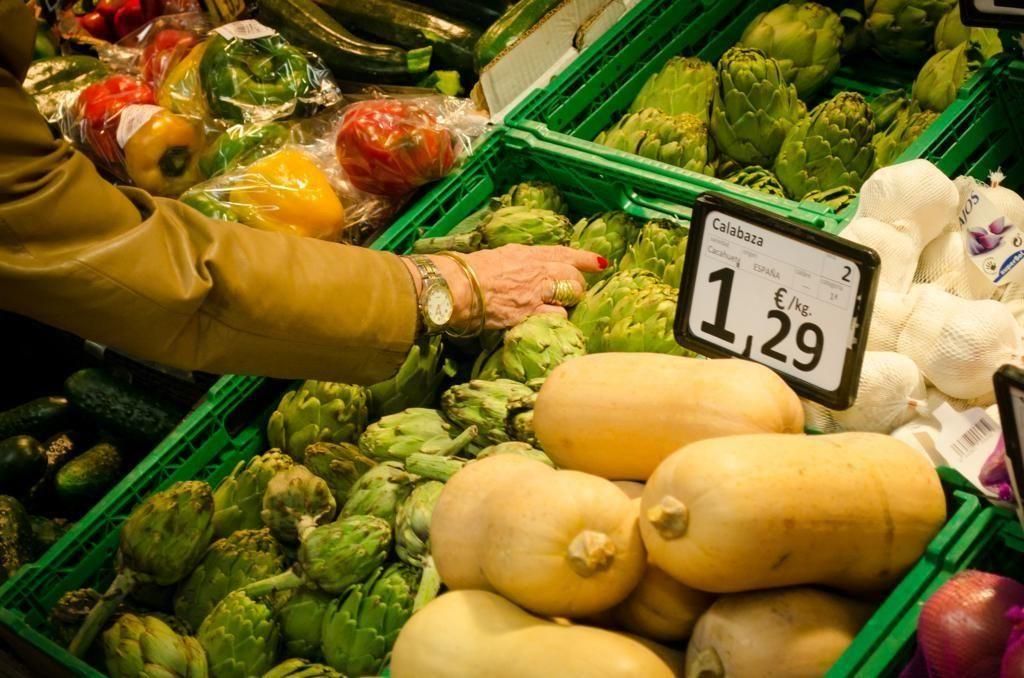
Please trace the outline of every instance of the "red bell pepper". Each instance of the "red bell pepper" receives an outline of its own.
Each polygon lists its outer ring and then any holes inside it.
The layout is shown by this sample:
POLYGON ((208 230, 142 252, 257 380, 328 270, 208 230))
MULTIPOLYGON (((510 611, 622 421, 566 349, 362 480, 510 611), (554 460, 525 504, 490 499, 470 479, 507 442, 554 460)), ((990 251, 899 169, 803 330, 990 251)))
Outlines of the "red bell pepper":
POLYGON ((126 0, 114 16, 114 28, 118 38, 122 38, 144 25, 148 20, 144 14, 141 0, 126 0))
POLYGON ((113 36, 107 20, 104 15, 97 11, 92 11, 77 18, 79 25, 93 37, 102 40, 111 40, 113 36))
POLYGON ((169 28, 158 31, 152 36, 143 50, 141 57, 141 70, 143 78, 155 88, 159 88, 166 74, 185 57, 198 42, 198 36, 190 31, 169 28))
POLYGON ((116 138, 116 132, 122 109, 129 105, 138 104, 155 104, 155 95, 153 89, 147 84, 133 77, 124 75, 112 75, 87 87, 79 94, 76 105, 77 116, 86 141, 98 157, 112 164, 117 161, 119 154, 116 138))
POLYGON ((112 22, 117 12, 126 4, 127 0, 97 0, 94 10, 112 22))

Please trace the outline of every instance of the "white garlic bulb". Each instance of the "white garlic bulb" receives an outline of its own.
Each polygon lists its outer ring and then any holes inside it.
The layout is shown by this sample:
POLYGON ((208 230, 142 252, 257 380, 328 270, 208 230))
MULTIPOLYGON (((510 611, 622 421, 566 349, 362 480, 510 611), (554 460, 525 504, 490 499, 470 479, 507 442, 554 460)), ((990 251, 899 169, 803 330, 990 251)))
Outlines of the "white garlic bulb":
POLYGON ((891 224, 897 221, 911 222, 918 234, 921 249, 938 236, 947 225, 957 221, 960 201, 957 189, 949 178, 933 164, 925 160, 914 160, 879 169, 863 184, 855 217, 869 217, 891 224))

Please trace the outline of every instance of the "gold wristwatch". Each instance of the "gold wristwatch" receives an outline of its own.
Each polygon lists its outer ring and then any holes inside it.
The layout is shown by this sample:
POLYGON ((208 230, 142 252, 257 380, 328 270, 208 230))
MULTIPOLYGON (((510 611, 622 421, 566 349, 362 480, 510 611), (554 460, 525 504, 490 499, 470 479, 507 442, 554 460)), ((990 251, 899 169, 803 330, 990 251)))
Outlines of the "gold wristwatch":
POLYGON ((447 282, 430 259, 424 256, 413 256, 409 257, 422 277, 422 287, 418 301, 419 312, 427 334, 434 335, 445 331, 451 322, 454 312, 454 305, 452 293, 447 282))

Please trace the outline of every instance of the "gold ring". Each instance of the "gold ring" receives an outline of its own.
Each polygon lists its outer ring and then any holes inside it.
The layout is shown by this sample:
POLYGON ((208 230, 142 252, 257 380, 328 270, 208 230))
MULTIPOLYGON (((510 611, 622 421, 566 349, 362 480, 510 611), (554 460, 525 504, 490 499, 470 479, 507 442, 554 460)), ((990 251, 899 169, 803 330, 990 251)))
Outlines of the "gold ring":
POLYGON ((577 290, 576 285, 570 280, 557 280, 552 282, 552 290, 550 296, 550 301, 555 304, 565 307, 575 306, 579 301, 581 297, 577 290))

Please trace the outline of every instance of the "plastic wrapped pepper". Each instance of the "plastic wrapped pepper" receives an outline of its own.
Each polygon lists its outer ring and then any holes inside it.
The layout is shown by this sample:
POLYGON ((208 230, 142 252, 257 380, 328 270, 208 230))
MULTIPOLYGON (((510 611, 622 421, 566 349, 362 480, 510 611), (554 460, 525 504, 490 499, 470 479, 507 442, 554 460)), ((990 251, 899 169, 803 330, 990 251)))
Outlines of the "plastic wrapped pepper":
POLYGON ((173 112, 192 116, 207 120, 211 117, 200 82, 199 68, 209 42, 203 42, 196 46, 167 73, 158 90, 157 101, 161 106, 173 112))
POLYGON ((289 130, 285 125, 271 122, 262 124, 236 125, 223 132, 207 149, 202 155, 199 161, 199 167, 206 177, 211 178, 222 174, 238 166, 248 164, 277 150, 288 140, 289 130))
POLYGON ((137 104, 153 104, 155 99, 153 90, 145 83, 134 77, 114 74, 90 85, 81 91, 76 102, 76 122, 80 127, 80 135, 76 134, 72 138, 83 138, 98 158, 115 165, 121 153, 116 140, 116 131, 119 121, 119 114, 126 106, 137 104))
POLYGON ((198 159, 203 147, 203 131, 191 120, 162 109, 151 116, 127 141, 124 147, 125 167, 129 177, 138 186, 152 193, 167 196, 176 196, 200 181, 202 177, 198 165, 198 159))
POLYGON ((155 87, 159 86, 174 67, 186 57, 199 40, 197 35, 190 31, 168 28, 156 32, 142 51, 140 62, 142 75, 144 79, 155 87))

